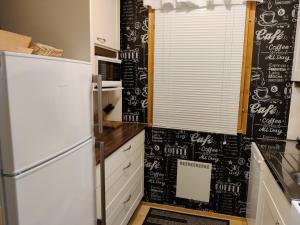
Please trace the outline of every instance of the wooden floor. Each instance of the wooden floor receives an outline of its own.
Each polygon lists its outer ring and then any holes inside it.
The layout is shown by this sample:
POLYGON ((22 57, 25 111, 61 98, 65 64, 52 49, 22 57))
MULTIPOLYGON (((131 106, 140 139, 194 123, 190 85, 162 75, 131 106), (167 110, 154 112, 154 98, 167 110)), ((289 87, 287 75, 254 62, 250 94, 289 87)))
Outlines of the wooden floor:
POLYGON ((154 208, 167 210, 177 212, 195 215, 197 215, 215 218, 224 219, 230 220, 230 225, 247 225, 247 221, 243 218, 231 216, 220 214, 202 211, 188 209, 171 206, 152 203, 150 203, 142 202, 137 209, 134 214, 129 223, 129 225, 142 225, 145 218, 150 208, 150 207, 154 208))
MULTIPOLYGON (((171 206, 152 203, 150 203, 142 202, 137 209, 134 214, 129 223, 129 225, 142 225, 145 218, 150 208, 150 207, 154 208, 167 210, 177 212, 185 213, 193 215, 198 215, 216 218, 230 220, 230 225, 247 225, 247 221, 243 218, 231 216, 220 214, 202 211, 188 209, 171 206)), ((0 225, 1 225, 1 210, 0 212, 0 225)))

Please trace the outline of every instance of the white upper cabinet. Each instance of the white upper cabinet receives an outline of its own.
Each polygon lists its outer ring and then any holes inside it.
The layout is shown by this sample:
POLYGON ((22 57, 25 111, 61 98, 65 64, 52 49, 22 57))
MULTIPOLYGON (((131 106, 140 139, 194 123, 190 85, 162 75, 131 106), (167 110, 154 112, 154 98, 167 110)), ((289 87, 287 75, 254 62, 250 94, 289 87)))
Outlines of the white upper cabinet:
POLYGON ((294 81, 300 81, 300 14, 298 11, 298 19, 297 28, 295 42, 294 57, 293 62, 292 79, 294 81))
POLYGON ((120 50, 120 0, 91 0, 91 15, 92 35, 91 39, 94 44, 101 47, 105 47, 114 50, 120 50))

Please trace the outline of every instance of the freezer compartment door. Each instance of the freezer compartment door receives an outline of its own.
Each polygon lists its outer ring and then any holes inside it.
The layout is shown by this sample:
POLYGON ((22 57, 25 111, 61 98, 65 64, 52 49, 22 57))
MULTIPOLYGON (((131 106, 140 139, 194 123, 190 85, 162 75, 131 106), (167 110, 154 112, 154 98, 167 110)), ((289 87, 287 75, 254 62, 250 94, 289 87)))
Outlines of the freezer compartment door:
POLYGON ((6 207, 8 220, 8 225, 69 225, 96 225, 95 180, 94 182, 95 161, 93 147, 93 142, 90 141, 59 157, 40 166, 33 170, 19 176, 11 178, 4 178, 5 188, 6 207))
POLYGON ((1 58, 0 69, 0 103, 1 101, 0 114, 1 149, 4 174, 15 174, 24 170, 30 168, 72 148, 78 144, 83 142, 92 136, 91 91, 91 82, 92 78, 91 65, 87 63, 63 59, 10 53, 0 53, 1 58))

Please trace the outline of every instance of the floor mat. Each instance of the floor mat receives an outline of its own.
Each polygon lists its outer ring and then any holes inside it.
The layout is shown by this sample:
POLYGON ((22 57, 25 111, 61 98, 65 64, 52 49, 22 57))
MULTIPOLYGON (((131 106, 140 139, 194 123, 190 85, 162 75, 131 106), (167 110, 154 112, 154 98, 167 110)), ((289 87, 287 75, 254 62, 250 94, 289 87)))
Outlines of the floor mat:
POLYGON ((228 225, 230 224, 229 220, 226 220, 213 218, 201 216, 192 215, 181 213, 163 210, 152 208, 150 208, 145 220, 144 219, 143 225, 192 225, 228 225))

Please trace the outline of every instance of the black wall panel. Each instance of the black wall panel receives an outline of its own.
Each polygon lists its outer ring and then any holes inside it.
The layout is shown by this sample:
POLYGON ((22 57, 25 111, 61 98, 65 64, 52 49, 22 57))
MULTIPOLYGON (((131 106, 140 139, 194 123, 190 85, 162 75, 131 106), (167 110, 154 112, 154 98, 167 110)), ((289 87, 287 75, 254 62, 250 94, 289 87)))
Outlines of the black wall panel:
POLYGON ((131 122, 146 122, 147 116, 147 77, 148 69, 147 71, 148 61, 148 12, 147 8, 143 7, 143 0, 121 0, 121 23, 120 27, 121 31, 121 44, 120 59, 122 60, 121 69, 122 81, 124 89, 123 92, 123 102, 122 106, 123 110, 123 120, 131 122))
POLYGON ((291 76, 295 36, 297 17, 298 1, 288 0, 272 0, 261 4, 257 4, 257 10, 255 28, 255 36, 252 67, 251 82, 251 92, 249 98, 248 130, 247 135, 251 137, 285 139, 287 134, 288 118, 290 105, 291 91, 291 76))

